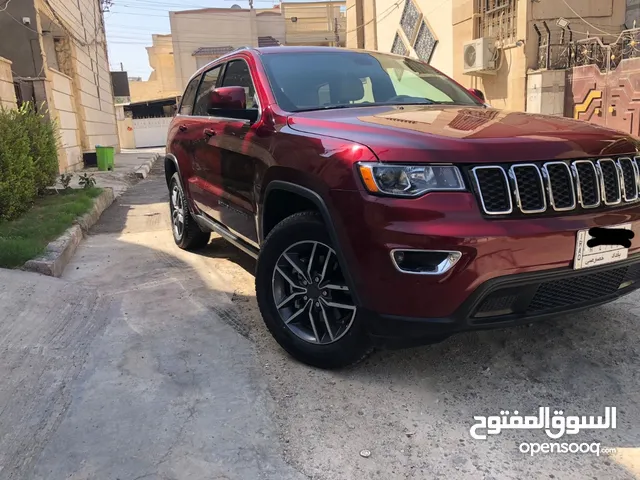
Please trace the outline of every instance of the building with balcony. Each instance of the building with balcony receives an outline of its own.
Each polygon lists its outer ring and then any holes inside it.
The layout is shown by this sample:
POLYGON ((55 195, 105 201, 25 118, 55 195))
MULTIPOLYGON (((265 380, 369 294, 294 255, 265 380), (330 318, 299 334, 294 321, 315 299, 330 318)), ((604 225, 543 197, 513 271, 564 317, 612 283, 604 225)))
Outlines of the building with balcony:
MULTIPOLYGON (((452 77, 466 87, 482 89, 488 102, 498 108, 556 114, 563 114, 565 85, 563 73, 539 74, 540 71, 552 70, 565 60, 565 69, 572 67, 576 52, 584 57, 592 51, 597 53, 606 50, 597 45, 596 36, 602 44, 615 43, 623 31, 632 27, 640 12, 640 0, 447 0, 436 2, 428 0, 347 0, 347 46, 398 53, 422 59, 452 77), (572 58, 570 44, 575 44, 592 37, 594 45, 575 50, 572 58), (532 95, 529 88, 545 95, 532 95)), ((626 42, 635 46, 635 40, 626 42)))

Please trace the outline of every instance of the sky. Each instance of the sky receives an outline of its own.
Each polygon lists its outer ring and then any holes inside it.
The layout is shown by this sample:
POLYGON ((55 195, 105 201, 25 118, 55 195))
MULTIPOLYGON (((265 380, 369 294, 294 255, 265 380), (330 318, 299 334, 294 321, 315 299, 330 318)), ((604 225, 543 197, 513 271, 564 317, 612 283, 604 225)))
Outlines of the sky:
MULTIPOLYGON (((168 12, 201 8, 230 8, 234 3, 244 8, 249 8, 248 0, 114 0, 114 4, 105 16, 109 61, 112 70, 121 70, 120 63, 131 77, 142 77, 145 81, 151 72, 145 47, 151 46, 151 34, 170 34, 170 26, 168 12)), ((254 0, 254 8, 268 8, 280 2, 273 0, 254 0)))

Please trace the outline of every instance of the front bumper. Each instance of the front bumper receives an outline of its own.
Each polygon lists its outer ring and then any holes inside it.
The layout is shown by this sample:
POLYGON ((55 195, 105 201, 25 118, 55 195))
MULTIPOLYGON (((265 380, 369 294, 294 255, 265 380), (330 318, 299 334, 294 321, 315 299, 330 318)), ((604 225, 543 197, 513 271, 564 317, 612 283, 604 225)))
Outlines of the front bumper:
POLYGON ((363 192, 332 191, 332 202, 339 225, 341 241, 349 244, 350 258, 348 268, 352 271, 363 311, 371 313, 370 329, 375 336, 415 336, 422 333, 445 334, 466 330, 515 324, 604 303, 630 292, 640 285, 640 242, 640 204, 591 214, 510 219, 486 219, 479 213, 474 196, 463 193, 433 193, 417 199, 397 199, 374 197, 363 192), (572 268, 577 231, 597 226, 610 226, 631 222, 636 236, 627 261, 577 271, 572 268), (405 274, 395 269, 388 253, 395 248, 461 251, 463 256, 450 271, 438 276, 405 274), (565 289, 567 298, 561 302, 553 297, 559 288, 565 289))
POLYGON ((625 261, 577 271, 565 269, 501 277, 488 281, 475 291, 456 311, 452 316, 445 318, 413 318, 367 313, 370 335, 388 340, 398 340, 405 344, 449 335, 457 332, 514 326, 564 314, 569 314, 609 302, 640 288, 640 254, 625 261))

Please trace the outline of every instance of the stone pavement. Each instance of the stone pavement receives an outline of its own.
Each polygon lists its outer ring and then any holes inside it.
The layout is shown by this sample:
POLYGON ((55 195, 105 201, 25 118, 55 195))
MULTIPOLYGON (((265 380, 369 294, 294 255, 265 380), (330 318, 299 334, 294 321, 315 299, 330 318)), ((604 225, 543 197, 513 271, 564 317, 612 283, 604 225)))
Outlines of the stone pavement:
POLYGON ((73 172, 74 176, 70 185, 74 188, 79 188, 79 176, 85 173, 95 176, 97 187, 112 187, 116 197, 120 195, 130 187, 138 183, 140 180, 135 173, 140 166, 157 154, 164 154, 165 148, 145 148, 141 149, 124 149, 114 157, 114 171, 99 171, 96 166, 73 172))
POLYGON ((252 344, 239 330, 231 291, 212 267, 212 259, 200 254, 183 252, 175 247, 168 222, 167 191, 161 165, 157 164, 150 177, 127 191, 108 209, 76 254, 61 280, 24 272, 0 270, 0 420, 0 479, 180 479, 295 480, 306 478, 283 461, 282 449, 271 419, 272 406, 252 344))

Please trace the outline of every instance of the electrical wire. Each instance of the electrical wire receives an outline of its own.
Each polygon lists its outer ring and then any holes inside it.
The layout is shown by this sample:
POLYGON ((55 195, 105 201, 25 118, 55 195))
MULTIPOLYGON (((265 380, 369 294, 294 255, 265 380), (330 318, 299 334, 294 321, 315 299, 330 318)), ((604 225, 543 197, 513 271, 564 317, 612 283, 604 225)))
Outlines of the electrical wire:
POLYGON ((61 18, 58 12, 54 9, 49 0, 43 0, 48 7, 58 24, 69 36, 71 38, 82 47, 86 47, 90 45, 96 44, 104 45, 104 42, 98 40, 98 35, 97 28, 94 32, 94 39, 90 41, 83 39, 79 38, 65 23, 61 18))
POLYGON ((562 1, 576 16, 578 18, 587 25, 604 34, 608 36, 617 37, 620 35, 618 34, 613 34, 599 28, 589 22, 578 13, 567 1, 568 0, 562 0, 562 1))
POLYGON ((6 2, 3 8, 0 9, 0 12, 2 12, 6 11, 9 5, 12 0, 6 0, 6 2))

